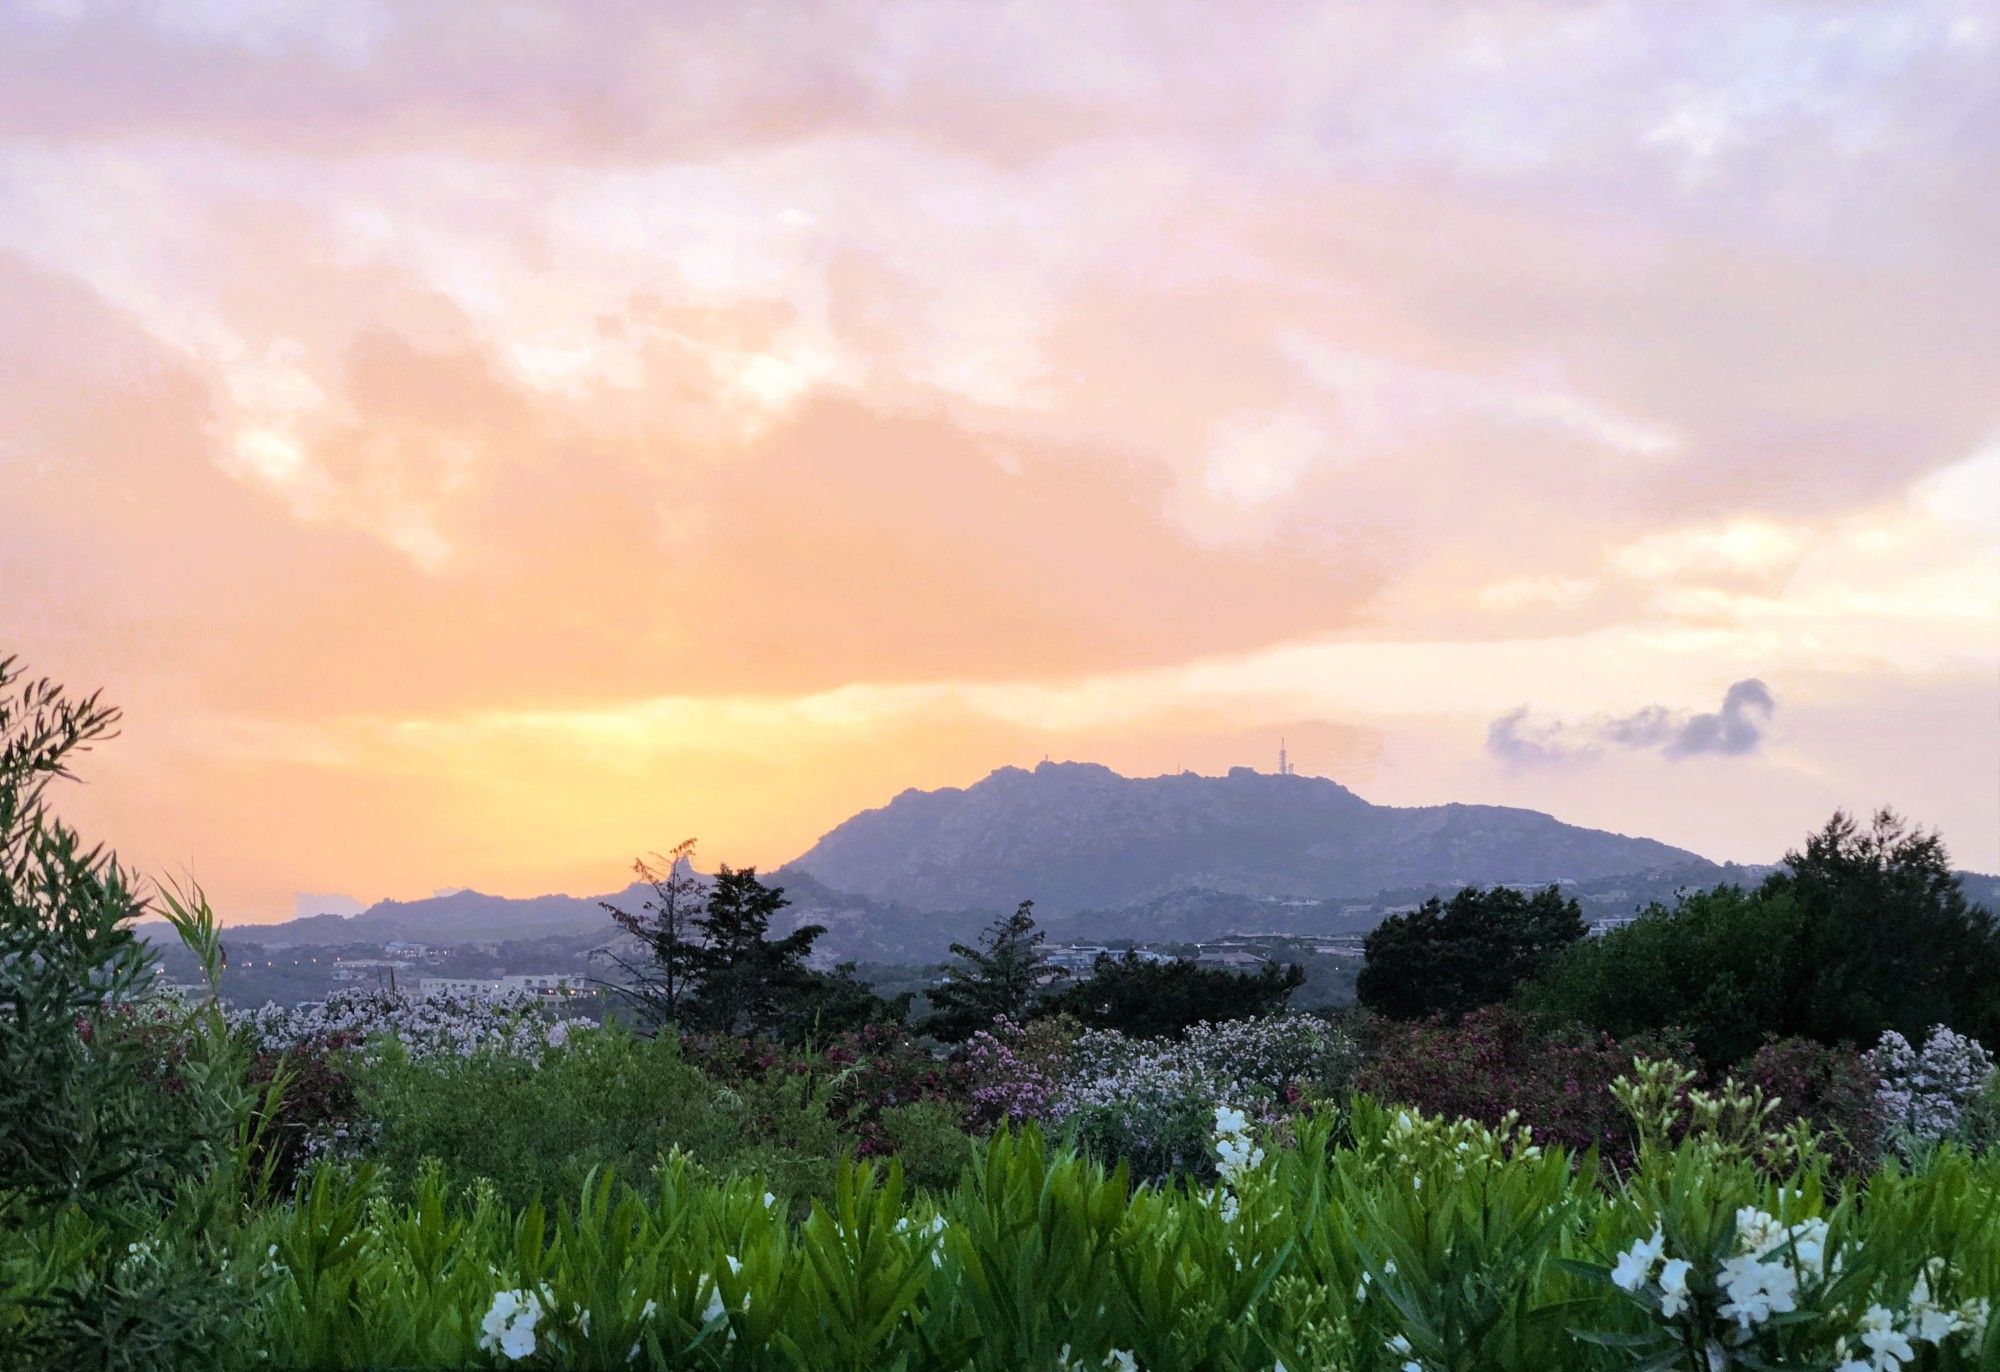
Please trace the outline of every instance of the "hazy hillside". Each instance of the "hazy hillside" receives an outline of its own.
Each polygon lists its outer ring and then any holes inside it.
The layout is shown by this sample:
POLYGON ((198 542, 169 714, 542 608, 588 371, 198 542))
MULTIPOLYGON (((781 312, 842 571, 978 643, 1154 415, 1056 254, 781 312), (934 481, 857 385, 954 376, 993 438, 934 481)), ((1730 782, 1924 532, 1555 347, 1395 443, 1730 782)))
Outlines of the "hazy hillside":
POLYGON ((1711 867, 1698 855, 1657 842, 1569 825, 1534 810, 1458 804, 1408 808, 1376 806, 1328 779, 1233 770, 1222 778, 1185 774, 1134 779, 1092 763, 1044 763, 1032 771, 1004 767, 969 788, 903 792, 885 807, 854 815, 783 871, 808 874, 830 888, 923 909, 998 908, 1029 897, 1048 915, 1148 902, 1193 888, 1229 895, 1302 899, 1373 895, 1387 888, 1589 879, 1658 869, 1711 867))

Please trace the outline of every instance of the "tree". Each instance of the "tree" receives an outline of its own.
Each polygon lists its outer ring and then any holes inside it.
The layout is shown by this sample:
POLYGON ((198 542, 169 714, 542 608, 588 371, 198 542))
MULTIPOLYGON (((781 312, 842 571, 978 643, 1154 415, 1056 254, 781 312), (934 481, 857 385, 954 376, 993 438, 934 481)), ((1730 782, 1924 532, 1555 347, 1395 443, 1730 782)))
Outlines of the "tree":
POLYGON ((1764 884, 1767 893, 1791 897, 1801 912, 1805 936, 1793 949, 1781 1033, 1868 1045, 1891 1027, 1912 1038, 1941 1022, 1989 1043, 2000 1041, 2000 930, 1993 914, 1968 902, 1939 834, 1915 828, 1885 808, 1865 827, 1839 811, 1764 884))
POLYGON ((1422 1018, 1438 1012, 1455 1018, 1477 1007, 1505 1000, 1521 982, 1538 972, 1561 950, 1583 938, 1587 932, 1578 903, 1551 886, 1530 896, 1509 887, 1463 888, 1447 902, 1433 896, 1414 911, 1386 918, 1364 941, 1364 963, 1356 986, 1362 1005, 1396 1019, 1422 1018))
POLYGON ((989 924, 975 947, 955 942, 950 947, 957 960, 943 981, 925 992, 933 1010, 917 1028, 945 1042, 961 1042, 1003 1017, 1018 1023, 1024 1020, 1030 1003, 1059 973, 1041 948, 1045 936, 1032 917, 1032 901, 1023 901, 1014 913, 989 924))
POLYGON ((642 942, 649 956, 643 963, 612 953, 609 958, 626 974, 626 983, 611 988, 637 1006, 643 1016, 653 1024, 675 1023, 696 986, 700 944, 695 926, 702 909, 703 883, 690 866, 696 843, 691 837, 650 863, 643 858, 634 861, 634 871, 652 891, 636 913, 608 901, 600 903, 618 925, 642 942))
POLYGON ((1571 946, 1518 991, 1523 1007, 1560 1019, 1577 1021, 1621 1039, 1650 1031, 1683 1031, 1705 1066, 1722 1070, 1749 1056, 1778 1025, 1791 951, 1801 932, 1800 910, 1787 895, 1723 886, 1683 895, 1673 908, 1655 904, 1630 924, 1571 946))
POLYGON ((813 987, 813 975, 805 963, 825 927, 807 924, 778 939, 769 938, 770 919, 789 903, 780 888, 767 886, 758 880, 754 868, 732 869, 725 864, 720 867, 697 925, 699 945, 690 952, 696 987, 691 998, 681 1002, 682 1018, 687 1027, 725 1033, 782 1036, 785 1029, 797 1024, 797 1007, 787 1002, 813 987))
POLYGON ((1271 964, 1251 974, 1204 966, 1187 959, 1163 962, 1142 959, 1132 950, 1117 959, 1105 953, 1095 960, 1090 976, 1039 1002, 1036 1015, 1066 1014, 1089 1028, 1112 1029, 1140 1037, 1180 1037, 1191 1025, 1278 1013, 1305 977, 1297 964, 1271 964))
POLYGON ((1988 1042, 2000 1041, 2000 933, 1993 914, 1968 902, 1939 837, 1912 828, 1886 810, 1865 827, 1839 812, 1754 891, 1725 887, 1684 896, 1672 907, 1654 906, 1631 925, 1571 949, 1521 992, 1524 1004, 1617 1034, 1672 1028, 1684 1030, 1710 1068, 1727 1068, 1752 1055, 1767 1038, 1807 1038, 1826 1044, 1872 1045, 1888 1028, 1916 1037, 1940 1022, 1988 1042))
POLYGON ((914 992, 905 992, 885 998, 859 976, 855 962, 839 963, 829 971, 806 970, 806 979, 790 1002, 777 1028, 778 1037, 789 1043, 824 1039, 870 1027, 901 1029, 906 1021, 914 992))

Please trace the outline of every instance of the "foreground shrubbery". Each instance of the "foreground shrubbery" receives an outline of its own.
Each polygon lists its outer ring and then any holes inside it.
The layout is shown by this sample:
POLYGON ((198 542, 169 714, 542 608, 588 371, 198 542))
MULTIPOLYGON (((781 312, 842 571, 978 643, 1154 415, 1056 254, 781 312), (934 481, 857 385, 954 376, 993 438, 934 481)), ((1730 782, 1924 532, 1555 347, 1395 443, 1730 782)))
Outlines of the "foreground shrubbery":
POLYGON ((1044 1143, 1036 1132, 995 1134, 949 1192, 911 1192, 895 1164, 842 1163, 826 1197, 795 1213, 753 1172, 718 1174, 675 1152, 629 1184, 599 1173, 564 1204, 511 1206, 489 1185, 458 1186, 429 1166, 405 1189, 374 1168, 318 1167, 295 1202, 213 1224, 169 1212, 141 1248, 121 1253, 118 1234, 75 1220, 40 1272, 96 1263, 114 1285, 164 1301, 198 1285, 229 1297, 229 1327, 211 1327, 202 1365, 383 1366, 1005 1369, 1463 1369, 1807 1367, 1973 1369, 1997 1365, 2000 1333, 1988 1316, 2000 1283, 2000 1161, 1944 1147, 1908 1173, 1893 1166, 1847 1191, 1831 1192, 1816 1159, 1776 1178, 1711 1134, 1644 1150, 1631 1174, 1609 1183, 1588 1160, 1533 1145, 1523 1133, 1382 1110, 1360 1098, 1349 1113, 1315 1112, 1270 1130, 1225 1107, 1209 1120, 1218 1182, 1154 1188, 1044 1143))

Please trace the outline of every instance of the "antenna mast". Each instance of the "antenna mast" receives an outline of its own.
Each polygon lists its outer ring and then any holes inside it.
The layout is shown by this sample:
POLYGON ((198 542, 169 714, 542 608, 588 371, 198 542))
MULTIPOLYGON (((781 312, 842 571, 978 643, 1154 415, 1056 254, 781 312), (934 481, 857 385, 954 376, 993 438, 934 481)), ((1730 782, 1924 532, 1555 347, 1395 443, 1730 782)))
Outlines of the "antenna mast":
POLYGON ((1278 757, 1278 774, 1282 776, 1295 775, 1289 761, 1284 739, 1281 736, 1281 744, 1278 757))

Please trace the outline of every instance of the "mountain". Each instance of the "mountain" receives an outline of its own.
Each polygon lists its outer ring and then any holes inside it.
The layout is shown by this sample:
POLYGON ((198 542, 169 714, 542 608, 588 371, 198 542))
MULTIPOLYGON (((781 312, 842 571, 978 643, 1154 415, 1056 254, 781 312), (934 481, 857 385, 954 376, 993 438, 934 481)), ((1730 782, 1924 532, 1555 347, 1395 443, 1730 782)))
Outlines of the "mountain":
POLYGON ((828 888, 922 910, 1002 909, 1031 897, 1045 916, 1133 906, 1195 889, 1231 896, 1307 901, 1374 894, 1389 888, 1584 880, 1657 870, 1722 871, 1696 854, 1651 840, 1569 825, 1534 810, 1482 805, 1376 806, 1329 779, 1234 769, 1222 777, 1183 774, 1131 779, 1097 764, 1044 762, 1032 770, 1003 767, 969 788, 903 792, 886 806, 852 816, 778 874, 809 876, 828 888))

